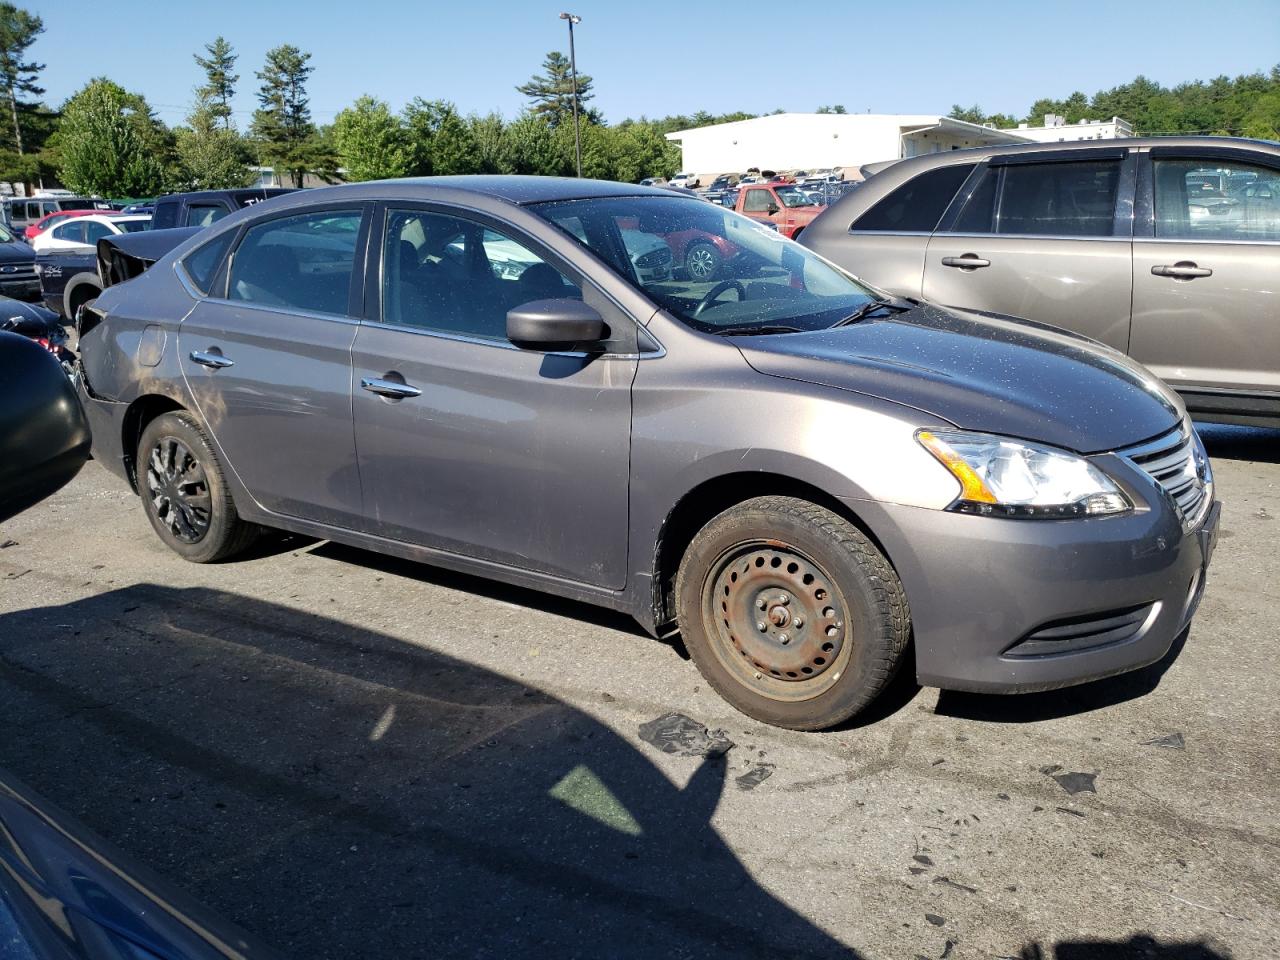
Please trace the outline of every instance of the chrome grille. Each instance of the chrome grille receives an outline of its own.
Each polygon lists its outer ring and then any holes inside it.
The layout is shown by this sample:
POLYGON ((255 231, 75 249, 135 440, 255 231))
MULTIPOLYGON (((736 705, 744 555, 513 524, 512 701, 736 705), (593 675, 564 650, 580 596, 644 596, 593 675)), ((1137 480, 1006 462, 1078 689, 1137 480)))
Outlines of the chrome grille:
POLYGON ((1159 438, 1124 452, 1127 459, 1154 479, 1175 504, 1184 524, 1192 524, 1198 520, 1203 508, 1207 507, 1212 492, 1208 464, 1189 425, 1185 423, 1159 438))
POLYGON ((668 263, 673 259, 669 249, 659 249, 640 256, 635 261, 637 267, 644 269, 654 268, 668 263))

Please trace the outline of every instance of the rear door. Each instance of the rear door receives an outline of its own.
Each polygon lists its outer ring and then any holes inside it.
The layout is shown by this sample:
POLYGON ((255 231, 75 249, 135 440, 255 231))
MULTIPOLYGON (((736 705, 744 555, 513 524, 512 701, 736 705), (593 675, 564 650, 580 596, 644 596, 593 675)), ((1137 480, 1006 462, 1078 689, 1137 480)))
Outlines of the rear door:
POLYGON ((924 268, 923 297, 941 304, 1007 314, 1074 330, 1124 351, 1128 349, 1132 284, 1131 243, 1135 159, 1125 148, 1104 150, 1027 153, 991 158, 978 180, 966 186, 968 196, 949 211, 928 244, 924 268))
MULTIPOLYGON (((353 282, 353 274, 362 275, 367 211, 362 205, 295 210, 245 227, 227 267, 214 282, 215 295, 199 301, 181 324, 178 343, 183 371, 199 412, 229 464, 258 503, 274 513, 343 526, 360 526, 360 486, 352 431, 350 349, 356 335, 360 284, 353 282)), ((202 247, 187 258, 195 261, 202 247)))
POLYGON ((1133 334, 1130 353, 1183 393, 1192 411, 1209 412, 1225 408, 1277 415, 1280 411, 1280 158, 1237 150, 1160 146, 1144 157, 1134 251, 1133 334))

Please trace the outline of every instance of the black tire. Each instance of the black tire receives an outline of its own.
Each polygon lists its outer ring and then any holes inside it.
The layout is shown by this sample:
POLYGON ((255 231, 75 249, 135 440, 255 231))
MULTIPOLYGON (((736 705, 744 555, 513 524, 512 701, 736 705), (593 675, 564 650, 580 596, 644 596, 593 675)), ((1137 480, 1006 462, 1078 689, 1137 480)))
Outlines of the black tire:
POLYGON ((205 432, 193 416, 183 410, 160 415, 146 427, 140 439, 137 454, 138 487, 148 519, 163 542, 183 558, 196 563, 211 563, 226 559, 244 550, 258 536, 259 528, 240 519, 231 497, 222 467, 205 432))
POLYGON ((691 243, 686 251, 685 262, 685 269, 689 280, 697 282, 708 282, 716 280, 720 275, 723 265, 723 258, 713 244, 703 241, 691 243))
POLYGON ((694 538, 682 560, 676 583, 678 618, 686 648, 705 679, 730 704, 752 718, 776 726, 800 730, 822 730, 846 721, 870 704, 890 682, 903 661, 910 630, 909 610, 899 579, 887 560, 858 528, 831 511, 800 499, 772 496, 744 501, 713 518, 694 538))

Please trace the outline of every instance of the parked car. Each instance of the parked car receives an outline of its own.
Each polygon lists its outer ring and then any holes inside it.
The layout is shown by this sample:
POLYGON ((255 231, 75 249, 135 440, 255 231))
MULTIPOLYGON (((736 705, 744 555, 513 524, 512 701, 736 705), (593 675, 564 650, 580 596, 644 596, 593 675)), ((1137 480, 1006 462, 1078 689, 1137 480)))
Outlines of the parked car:
POLYGON ((69 337, 57 314, 40 305, 0 296, 0 331, 14 333, 33 341, 54 356, 68 375, 74 374, 75 355, 68 345, 69 337))
MULTIPOLYGON (((917 678, 928 685, 1002 692, 1043 689, 1133 669, 1161 658, 1197 610, 1219 515, 1208 460, 1176 394, 1125 356, 1072 334, 883 296, 760 223, 669 191, 585 180, 526 177, 464 177, 354 184, 278 197, 194 234, 138 277, 110 286, 80 314, 80 397, 93 428, 94 456, 136 490, 157 537, 195 563, 232 557, 269 526, 462 570, 625 611, 656 636, 678 632, 702 674, 734 706, 760 721, 800 729, 826 728, 856 714, 880 694, 914 642, 917 678), (740 247, 756 265, 718 283, 644 279, 637 275, 622 232, 639 227, 654 237, 699 230, 740 247), (525 248, 530 263, 516 275, 495 273, 484 246, 495 237, 525 248)), ((101 241, 100 254, 149 240, 141 235, 101 241)))
POLYGON ((29 244, 19 239, 4 226, 0 224, 0 295, 28 301, 39 299, 40 285, 34 266, 36 255, 29 244))
POLYGON ((28 225, 23 232, 24 238, 29 242, 33 241, 36 236, 55 225, 67 219, 102 212, 95 208, 85 208, 87 209, 55 211, 45 215, 35 222, 28 225))
POLYGON ((677 172, 668 183, 668 186, 674 187, 693 189, 701 185, 697 175, 682 172, 677 172))
POLYGON ((90 214, 65 221, 38 235, 32 242, 32 247, 37 254, 53 252, 72 252, 93 253, 98 240, 108 235, 135 232, 149 229, 152 217, 144 215, 90 214))
POLYGON ((799 236, 823 209, 809 195, 793 185, 770 182, 740 189, 735 199, 735 210, 753 219, 772 222, 783 236, 793 239, 799 236))
POLYGON ((661 177, 648 177, 650 178, 645 178, 640 181, 640 186, 663 186, 667 184, 666 178, 661 177))
POLYGON ((895 294, 1015 316, 1074 330, 1129 354, 1177 389, 1196 418, 1226 422, 1280 424, 1280 301, 1275 278, 1280 275, 1280 206, 1275 192, 1250 187, 1280 178, 1280 144, 1231 138, 1165 137, 1079 143, 982 148, 903 160, 874 174, 861 188, 834 205, 805 232, 805 245, 895 294))
POLYGON ((202 191, 168 195, 158 198, 154 203, 152 228, 157 230, 193 226, 208 226, 237 210, 292 192, 294 188, 272 187, 254 187, 234 189, 202 191))
POLYGON ((9 229, 21 237, 25 232, 26 228, 48 214, 68 210, 88 209, 109 210, 109 206, 105 201, 93 198, 78 197, 69 195, 7 198, 3 200, 2 209, 4 220, 9 229))

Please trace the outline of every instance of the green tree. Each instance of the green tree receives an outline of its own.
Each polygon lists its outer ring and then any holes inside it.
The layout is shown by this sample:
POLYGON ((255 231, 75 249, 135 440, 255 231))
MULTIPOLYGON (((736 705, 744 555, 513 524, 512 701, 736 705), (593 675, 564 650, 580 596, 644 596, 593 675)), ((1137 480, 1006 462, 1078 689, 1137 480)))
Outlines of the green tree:
POLYGON ((500 115, 494 112, 482 116, 472 115, 467 118, 467 125, 471 141, 474 145, 475 173, 493 174, 507 172, 503 165, 503 141, 506 129, 506 125, 500 115))
POLYGON ((165 135, 141 95, 130 93, 106 78, 96 78, 66 102, 57 134, 61 155, 59 177, 68 188, 87 195, 136 197, 152 195, 161 191, 164 185, 165 135))
POLYGON ((189 127, 176 131, 177 178, 188 190, 224 189, 247 186, 254 177, 246 165, 244 145, 236 131, 220 124, 226 116, 219 108, 220 104, 201 88, 196 102, 188 118, 189 127))
POLYGON ((323 173, 332 169, 334 157, 312 122, 306 83, 314 68, 307 65, 311 55, 292 45, 286 44, 268 51, 264 68, 255 74, 262 82, 258 95, 260 106, 255 112, 251 129, 263 161, 288 174, 295 187, 301 187, 308 172, 323 173))
MULTIPOLYGON (((27 59, 27 51, 44 30, 41 18, 7 1, 0 4, 0 84, 8 101, 11 141, 7 146, 21 159, 31 145, 24 135, 24 129, 30 124, 30 116, 39 106, 27 101, 23 97, 38 97, 45 92, 36 82, 43 65, 27 59)), ((28 160, 19 159, 9 165, 18 180, 29 186, 39 176, 39 166, 28 160)))
POLYGON ((352 106, 338 113, 333 124, 332 136, 338 161, 343 166, 347 181, 361 181, 402 177, 409 171, 410 153, 407 147, 404 128, 399 118, 391 113, 386 103, 367 95, 358 98, 352 106))
POLYGON ((556 176, 570 175, 573 170, 572 152, 565 154, 563 139, 557 140, 554 130, 542 119, 531 113, 526 113, 507 126, 504 132, 502 166, 505 173, 556 176))
POLYGON ((233 72, 235 63, 238 58, 229 42, 219 35, 212 43, 205 45, 206 57, 195 53, 194 60, 206 73, 206 83, 197 89, 197 93, 208 105, 215 120, 220 121, 228 130, 232 126, 230 105, 239 76, 233 72))
MULTIPOLYGON (((532 76, 528 82, 516 87, 517 91, 530 99, 533 114, 549 123, 552 127, 573 121, 573 82, 570 60, 557 50, 548 53, 542 65, 543 73, 532 76)), ((578 110, 584 122, 597 123, 602 122, 602 117, 593 109, 588 111, 583 105, 594 96, 592 92, 593 81, 590 76, 580 73, 577 76, 578 110)))
POLYGON ((825 105, 817 107, 816 113, 821 114, 836 114, 843 115, 848 113, 845 106, 841 104, 825 105))
POLYGON ((403 113, 411 154, 410 172, 419 176, 467 174, 479 172, 481 165, 478 147, 472 135, 472 127, 458 113, 454 104, 444 100, 427 101, 418 96, 406 106, 403 113))

